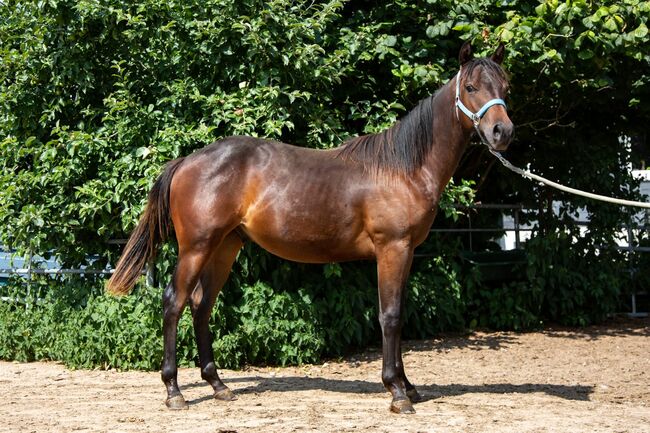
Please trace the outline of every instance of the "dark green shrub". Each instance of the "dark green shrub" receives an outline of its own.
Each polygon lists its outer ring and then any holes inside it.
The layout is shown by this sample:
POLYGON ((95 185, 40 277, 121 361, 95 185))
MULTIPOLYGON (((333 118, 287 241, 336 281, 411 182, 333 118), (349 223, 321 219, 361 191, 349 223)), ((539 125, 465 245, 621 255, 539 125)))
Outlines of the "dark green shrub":
MULTIPOLYGON (((517 163, 570 186, 633 199, 635 185, 627 169, 632 157, 619 138, 646 134, 650 80, 647 45, 649 5, 635 0, 594 2, 401 1, 388 3, 277 0, 137 1, 58 1, 0 3, 0 242, 22 254, 55 256, 64 267, 84 264, 89 255, 100 254, 95 266, 115 263, 121 249, 107 241, 126 237, 137 221, 150 186, 164 163, 227 135, 244 134, 269 137, 309 147, 330 148, 351 135, 377 131, 389 125, 456 73, 458 48, 463 40, 472 39, 480 56, 490 52, 499 41, 507 42, 506 68, 511 76, 510 114, 517 125, 517 139, 507 156, 517 163)), ((406 311, 405 336, 420 338, 441 330, 480 326, 526 329, 547 321, 586 325, 614 311, 625 284, 626 257, 610 249, 619 226, 630 217, 625 211, 556 193, 495 167, 483 147, 471 147, 456 173, 456 186, 443 197, 444 214, 450 212, 449 203, 468 201, 468 179, 474 179, 480 202, 519 203, 536 210, 521 217, 536 226, 523 279, 500 286, 487 284, 456 255, 462 244, 434 239, 421 249, 435 259, 415 259, 406 311), (569 217, 580 206, 591 214, 586 240, 580 238, 569 217)), ((216 356, 222 366, 251 362, 298 363, 377 342, 375 271, 369 264, 320 266, 291 265, 246 246, 217 305, 213 322, 216 356)), ((29 296, 46 299, 36 305, 18 288, 19 303, 0 303, 0 357, 8 359, 61 359, 70 365, 158 368, 160 353, 160 289, 141 289, 123 301, 103 297, 101 281, 58 279, 51 284, 38 282, 29 296)), ((187 365, 197 361, 188 312, 179 328, 179 359, 187 365)), ((157 266, 161 286, 168 280, 175 260, 174 245, 164 245, 157 266)))

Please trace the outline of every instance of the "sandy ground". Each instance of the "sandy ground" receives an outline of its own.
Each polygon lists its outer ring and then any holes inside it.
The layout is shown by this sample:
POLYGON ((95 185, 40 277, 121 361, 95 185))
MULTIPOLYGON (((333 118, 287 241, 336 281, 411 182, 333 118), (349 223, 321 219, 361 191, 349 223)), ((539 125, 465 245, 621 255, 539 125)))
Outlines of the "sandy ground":
POLYGON ((56 363, 22 363, 0 362, 0 384, 4 403, 0 407, 0 432, 212 432, 216 433, 249 432, 569 432, 650 432, 650 320, 619 321, 581 330, 552 329, 535 333, 476 333, 465 336, 446 336, 439 339, 405 343, 405 364, 410 378, 418 387, 425 400, 416 405, 416 415, 394 415, 388 411, 389 397, 380 384, 380 356, 376 349, 343 360, 291 368, 249 368, 242 371, 219 370, 223 379, 240 396, 236 402, 222 402, 211 399, 211 388, 200 379, 198 369, 183 369, 178 373, 183 392, 190 405, 188 411, 170 412, 164 406, 164 389, 157 372, 71 371, 56 363))

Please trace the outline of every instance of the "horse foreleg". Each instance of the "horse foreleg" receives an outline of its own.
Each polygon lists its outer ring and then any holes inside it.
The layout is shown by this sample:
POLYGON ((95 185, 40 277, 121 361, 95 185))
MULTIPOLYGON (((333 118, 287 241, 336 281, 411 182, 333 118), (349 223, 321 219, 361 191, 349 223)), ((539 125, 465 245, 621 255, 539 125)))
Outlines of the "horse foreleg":
MULTIPOLYGON (((414 385, 412 385, 406 376, 405 372, 402 358, 401 341, 401 332, 398 332, 398 342, 396 345, 396 367, 399 375, 402 379, 404 383, 405 387, 406 393, 408 397, 412 403, 416 403, 422 401, 422 397, 417 390, 414 385)), ((405 289, 402 298, 402 305, 405 305, 406 295, 406 291, 405 289)))
MULTIPOLYGON (((422 397, 421 396, 416 389, 410 382, 406 376, 402 357, 401 338, 401 330, 397 335, 397 340, 395 357, 396 361, 396 366, 399 375, 402 379, 405 385, 406 393, 412 403, 416 403, 422 401, 422 397)), ((401 304, 404 308, 406 304, 407 297, 408 291, 405 283, 401 296, 401 304)))
POLYGON ((400 336, 402 321, 403 293, 411 264, 413 252, 409 242, 400 241, 389 244, 378 249, 377 260, 379 296, 379 319, 382 330, 383 342, 382 381, 387 390, 392 393, 391 411, 398 413, 414 413, 415 411, 407 393, 405 377, 401 360, 400 336))
POLYGON ((242 245, 242 240, 234 233, 230 233, 215 250, 205 266, 200 278, 200 282, 195 289, 190 298, 190 306, 192 311, 195 334, 199 355, 199 362, 201 370, 201 377, 209 383, 214 389, 214 398, 221 400, 234 400, 238 397, 223 383, 218 374, 214 359, 212 344, 212 338, 209 328, 210 315, 216 299, 228 277, 233 263, 242 245))
POLYGON ((178 322, 190 294, 197 284, 200 272, 207 258, 208 253, 201 251, 192 251, 184 254, 180 252, 178 263, 171 282, 166 288, 163 295, 163 336, 164 356, 161 371, 161 376, 167 391, 166 406, 171 409, 187 409, 187 405, 180 391, 177 380, 176 343, 178 322))

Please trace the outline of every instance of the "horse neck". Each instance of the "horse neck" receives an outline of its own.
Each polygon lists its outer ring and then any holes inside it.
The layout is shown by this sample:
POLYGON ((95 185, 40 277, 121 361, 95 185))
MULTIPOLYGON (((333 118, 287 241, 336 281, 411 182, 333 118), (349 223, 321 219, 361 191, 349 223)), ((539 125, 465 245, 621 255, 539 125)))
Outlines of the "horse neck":
POLYGON ((420 170, 420 177, 433 201, 437 202, 442 192, 454 173, 470 139, 472 131, 463 128, 459 119, 457 118, 452 91, 455 84, 455 78, 442 88, 433 99, 434 121, 432 143, 429 151, 420 170))

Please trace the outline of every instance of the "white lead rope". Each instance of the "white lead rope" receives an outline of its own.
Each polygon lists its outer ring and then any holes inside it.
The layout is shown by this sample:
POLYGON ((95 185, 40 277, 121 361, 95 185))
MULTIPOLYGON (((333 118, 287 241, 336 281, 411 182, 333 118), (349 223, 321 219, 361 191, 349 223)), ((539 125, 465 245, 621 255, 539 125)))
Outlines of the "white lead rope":
POLYGON ((601 201, 627 206, 633 206, 637 207, 650 208, 650 203, 646 202, 642 202, 613 198, 601 195, 591 193, 568 187, 549 180, 538 175, 534 174, 527 170, 523 170, 513 165, 499 153, 493 150, 488 146, 489 151, 507 168, 516 173, 526 178, 536 180, 542 183, 566 192, 601 201))
POLYGON ((527 170, 523 170, 513 165, 508 161, 499 153, 493 150, 479 129, 480 122, 482 118, 491 107, 495 105, 502 105, 505 109, 506 105, 502 99, 493 99, 484 104, 478 112, 474 113, 465 106, 461 100, 460 87, 461 71, 459 70, 456 80, 455 105, 457 118, 459 118, 459 109, 471 120, 478 136, 482 143, 487 146, 489 151, 507 168, 516 173, 526 178, 536 180, 544 184, 569 193, 593 199, 625 206, 630 206, 646 208, 650 208, 650 203, 646 202, 640 202, 609 197, 591 193, 568 187, 549 180, 538 175, 534 174, 527 170))

